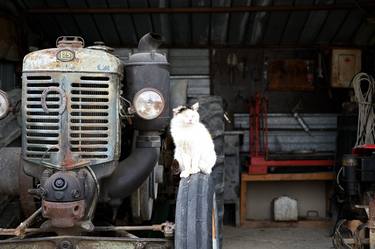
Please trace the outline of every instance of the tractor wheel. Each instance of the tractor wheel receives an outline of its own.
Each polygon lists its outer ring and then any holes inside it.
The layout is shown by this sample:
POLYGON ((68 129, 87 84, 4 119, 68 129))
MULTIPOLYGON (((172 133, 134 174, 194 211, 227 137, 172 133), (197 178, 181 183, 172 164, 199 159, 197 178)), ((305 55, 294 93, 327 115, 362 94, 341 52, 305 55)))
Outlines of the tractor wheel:
POLYGON ((201 173, 197 173, 181 179, 177 196, 175 225, 175 249, 219 249, 220 245, 218 223, 218 217, 213 177, 210 175, 206 175, 201 173))
POLYGON ((215 149, 217 156, 217 160, 212 172, 211 175, 213 179, 215 187, 216 198, 217 206, 218 222, 219 234, 220 245, 222 245, 224 208, 224 184, 225 180, 224 171, 224 131, 225 127, 224 122, 224 117, 223 102, 221 96, 206 96, 202 97, 198 97, 197 100, 199 103, 199 107, 198 111, 200 115, 200 120, 206 127, 209 131, 214 141, 215 149))

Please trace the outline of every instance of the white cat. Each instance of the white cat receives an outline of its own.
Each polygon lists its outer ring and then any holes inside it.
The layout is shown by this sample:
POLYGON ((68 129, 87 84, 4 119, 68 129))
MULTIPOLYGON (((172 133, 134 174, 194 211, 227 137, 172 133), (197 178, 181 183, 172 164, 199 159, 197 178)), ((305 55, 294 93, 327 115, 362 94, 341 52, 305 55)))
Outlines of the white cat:
POLYGON ((181 171, 180 177, 187 177, 191 174, 202 172, 206 174, 210 174, 216 161, 216 155, 212 138, 208 130, 199 120, 200 117, 197 111, 199 107, 199 103, 195 103, 192 107, 180 106, 174 109, 173 110, 173 117, 171 121, 171 132, 175 145, 175 152, 174 157, 179 163, 181 171))

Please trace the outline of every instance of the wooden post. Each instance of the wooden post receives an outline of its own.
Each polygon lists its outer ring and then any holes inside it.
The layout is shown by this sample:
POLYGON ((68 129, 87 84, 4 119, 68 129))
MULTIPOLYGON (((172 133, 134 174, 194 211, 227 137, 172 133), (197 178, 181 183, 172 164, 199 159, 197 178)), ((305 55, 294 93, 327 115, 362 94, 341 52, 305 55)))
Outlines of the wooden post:
POLYGON ((246 212, 247 194, 247 180, 246 182, 243 178, 243 173, 241 176, 241 183, 240 200, 240 225, 242 225, 245 223, 246 217, 246 212))

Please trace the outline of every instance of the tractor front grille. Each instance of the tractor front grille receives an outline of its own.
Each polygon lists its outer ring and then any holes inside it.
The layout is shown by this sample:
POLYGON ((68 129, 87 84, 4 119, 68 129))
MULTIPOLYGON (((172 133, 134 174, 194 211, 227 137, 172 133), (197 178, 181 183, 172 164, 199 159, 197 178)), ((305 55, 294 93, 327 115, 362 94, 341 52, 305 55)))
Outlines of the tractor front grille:
POLYGON ((98 164, 114 160, 118 153, 118 145, 119 123, 117 112, 118 100, 118 76, 88 75, 84 75, 76 73, 67 73, 63 74, 54 72, 47 75, 26 74, 23 78, 23 116, 24 120, 23 147, 23 156, 26 160, 46 163, 58 167, 88 164, 98 164), (45 103, 48 110, 44 109, 42 103, 42 92, 49 88, 49 92, 45 97, 45 103), (52 89, 61 88, 60 92, 52 89))

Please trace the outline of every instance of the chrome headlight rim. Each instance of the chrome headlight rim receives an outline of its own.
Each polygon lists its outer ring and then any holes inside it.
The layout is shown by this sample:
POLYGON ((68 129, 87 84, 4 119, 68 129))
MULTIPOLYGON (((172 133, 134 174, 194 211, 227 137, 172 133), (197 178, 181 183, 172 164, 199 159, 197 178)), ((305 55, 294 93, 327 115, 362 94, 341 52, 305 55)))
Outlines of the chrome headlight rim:
POLYGON ((133 108, 137 115, 143 119, 148 120, 152 120, 157 118, 163 113, 165 106, 165 100, 163 95, 158 89, 152 88, 142 88, 142 89, 138 91, 135 95, 133 99, 133 108), (162 105, 161 107, 161 111, 156 115, 151 117, 148 117, 144 115, 138 110, 136 102, 139 97, 146 92, 151 92, 155 93, 160 97, 162 105))
POLYGON ((5 91, 1 90, 0 91, 0 105, 1 103, 0 110, 0 120, 6 117, 8 114, 10 110, 10 103, 8 95, 5 91), (2 105, 4 102, 4 108, 2 105), (5 111, 2 111, 3 110, 5 111))

